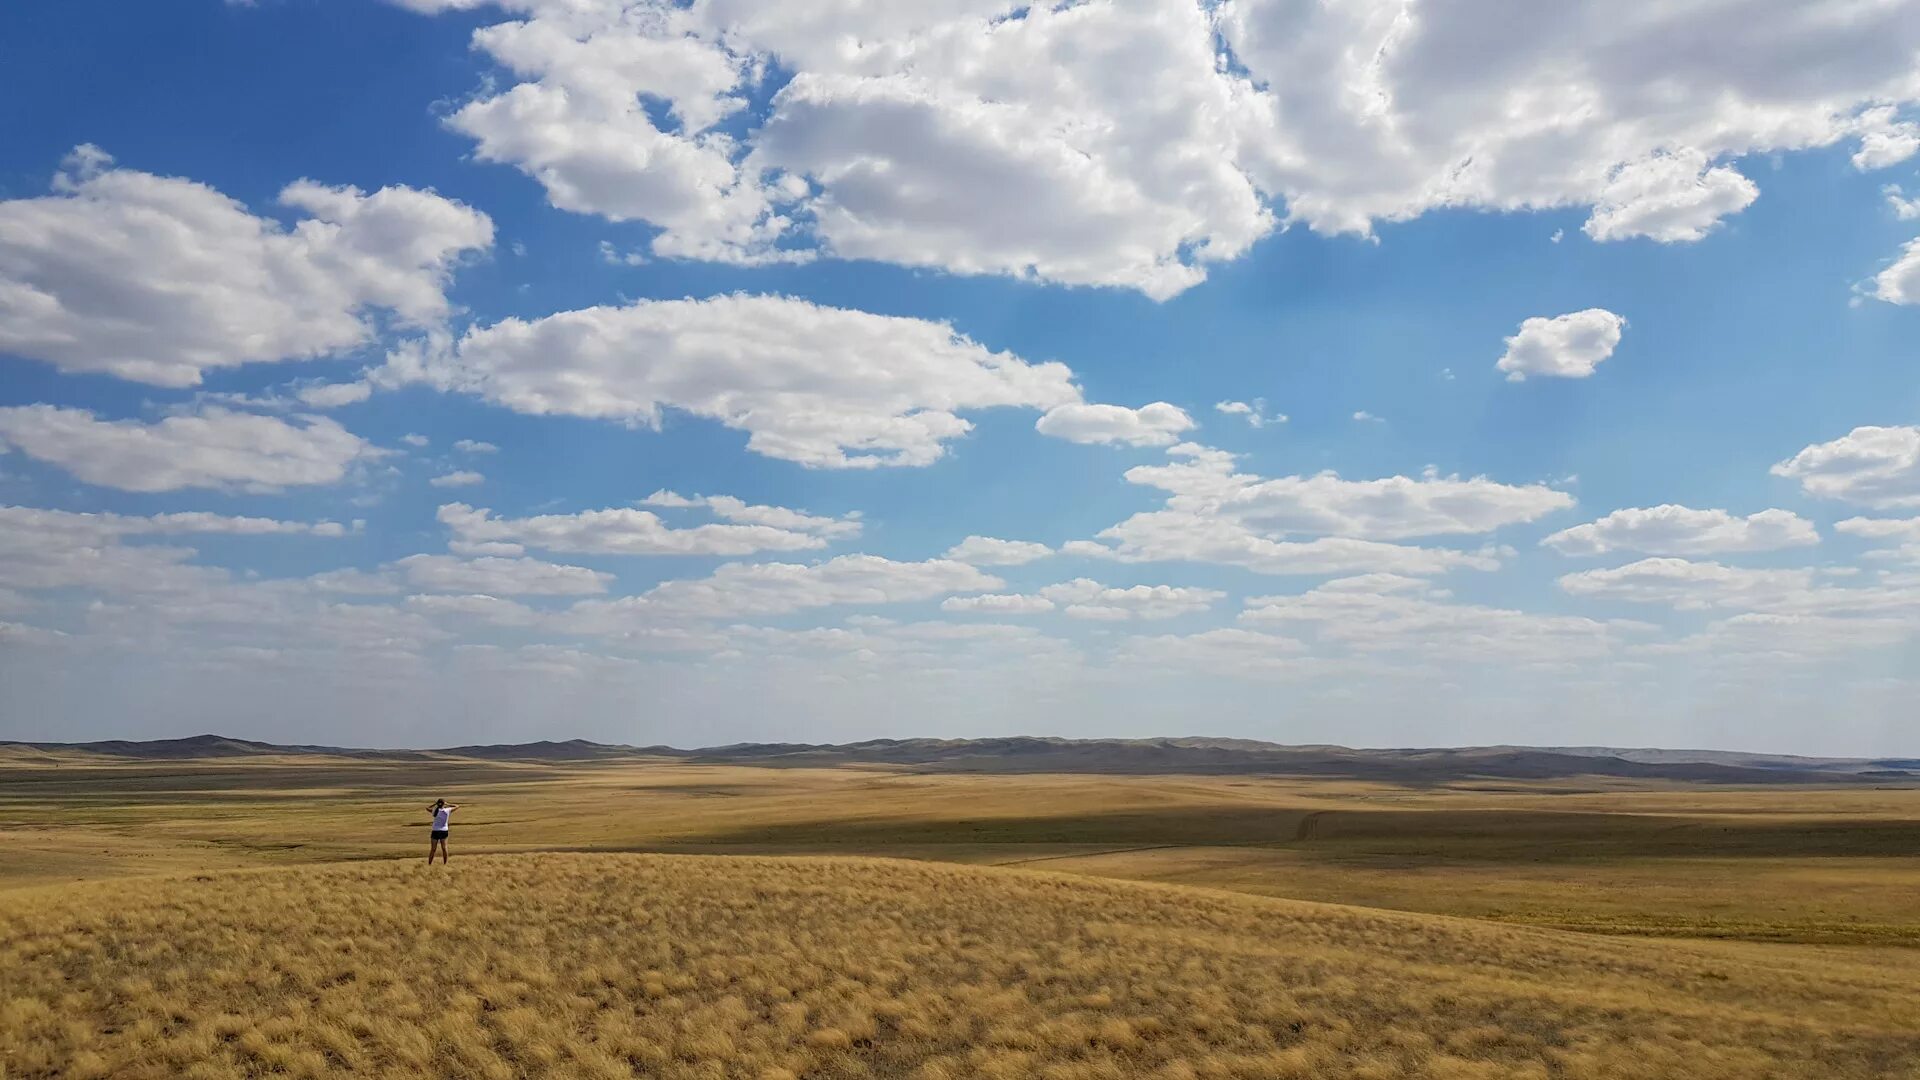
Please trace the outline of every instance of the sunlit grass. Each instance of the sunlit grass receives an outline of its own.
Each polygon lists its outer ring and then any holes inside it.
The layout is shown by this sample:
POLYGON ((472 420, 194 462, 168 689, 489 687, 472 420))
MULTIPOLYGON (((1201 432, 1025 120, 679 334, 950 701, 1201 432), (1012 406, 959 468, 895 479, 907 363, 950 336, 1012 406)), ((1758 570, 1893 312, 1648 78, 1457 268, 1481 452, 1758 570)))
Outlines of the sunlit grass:
POLYGON ((455 858, 450 868, 383 862, 92 883, 0 893, 0 1058, 8 1078, 285 1075, 783 1077, 1673 1077, 1882 1077, 1920 1067, 1920 1006, 1909 992, 1914 966, 1873 959, 1619 940, 1036 872, 874 860, 547 854, 455 858))

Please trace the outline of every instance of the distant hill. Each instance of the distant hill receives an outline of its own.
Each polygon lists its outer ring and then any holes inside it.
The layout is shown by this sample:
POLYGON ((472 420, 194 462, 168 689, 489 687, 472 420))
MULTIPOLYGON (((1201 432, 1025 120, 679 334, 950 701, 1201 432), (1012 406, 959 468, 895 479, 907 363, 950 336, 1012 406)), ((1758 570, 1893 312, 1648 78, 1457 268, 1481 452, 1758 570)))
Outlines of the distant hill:
POLYGON ((230 759, 259 756, 316 755, 372 760, 454 759, 556 763, 658 759, 771 767, 889 766, 923 772, 1177 774, 1262 774, 1352 778, 1406 783, 1603 777, 1736 784, 1900 781, 1920 777, 1920 760, 1827 758, 1705 750, 1498 746, 1451 748, 1358 749, 1331 745, 1292 746, 1237 738, 1072 739, 1028 736, 972 739, 879 739, 845 744, 747 743, 687 750, 663 746, 629 746, 574 740, 461 746, 428 750, 392 750, 273 744, 210 734, 177 739, 50 743, 0 742, 0 748, 15 752, 83 754, 138 760, 230 759))

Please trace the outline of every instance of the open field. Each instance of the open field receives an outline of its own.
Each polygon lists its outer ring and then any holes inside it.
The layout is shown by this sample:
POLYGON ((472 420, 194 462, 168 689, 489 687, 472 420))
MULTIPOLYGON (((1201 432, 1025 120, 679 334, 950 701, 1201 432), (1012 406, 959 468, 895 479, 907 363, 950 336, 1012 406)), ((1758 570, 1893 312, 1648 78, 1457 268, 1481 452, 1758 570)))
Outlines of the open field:
POLYGON ((602 761, 387 760, 297 755, 158 761, 0 749, 0 888, 105 877, 424 855, 427 828, 422 806, 437 794, 465 805, 454 818, 454 855, 563 849, 697 853, 878 855, 977 864, 1016 864, 1067 873, 1204 886, 1240 892, 1616 933, 1838 944, 1920 945, 1920 789, 1867 784, 1734 786, 1610 777, 1518 781, 1463 778, 1414 785, 1316 776, 924 773, 901 766, 772 767, 637 759, 602 761))
POLYGON ((446 868, 394 861, 21 888, 0 897, 0 1065, 8 1078, 292 1075, 710 1077, 1024 1077, 1693 1078, 1911 1077, 1920 1066, 1920 951, 1638 941, 1038 872, 877 860, 548 853, 460 858, 446 868))

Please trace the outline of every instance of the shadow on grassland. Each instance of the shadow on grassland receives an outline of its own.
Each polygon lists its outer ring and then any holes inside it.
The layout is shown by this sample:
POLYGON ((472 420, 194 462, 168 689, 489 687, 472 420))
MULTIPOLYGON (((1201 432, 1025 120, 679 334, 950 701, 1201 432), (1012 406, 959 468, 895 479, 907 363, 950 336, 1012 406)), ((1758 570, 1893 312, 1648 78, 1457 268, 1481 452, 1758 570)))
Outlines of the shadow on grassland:
POLYGON ((850 852, 900 845, 1097 845, 1114 847, 1251 846, 1286 848, 1329 860, 1390 858, 1411 863, 1467 860, 1552 862, 1637 857, 1907 856, 1920 851, 1920 820, 1734 820, 1665 815, 1637 815, 1535 811, 1309 811, 1277 809, 1195 808, 1150 811, 919 820, 830 820, 757 825, 712 833, 691 842, 850 852))

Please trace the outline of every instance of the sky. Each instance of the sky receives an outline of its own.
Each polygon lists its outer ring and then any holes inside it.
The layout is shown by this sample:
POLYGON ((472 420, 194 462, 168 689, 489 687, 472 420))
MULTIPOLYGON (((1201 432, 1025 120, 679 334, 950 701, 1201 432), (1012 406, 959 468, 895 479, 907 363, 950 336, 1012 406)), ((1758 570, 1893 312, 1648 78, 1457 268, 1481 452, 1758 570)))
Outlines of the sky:
POLYGON ((861 0, 183 0, 165 5, 69 0, 0 7, 0 738, 65 740, 223 734, 286 742, 405 747, 566 738, 683 746, 886 737, 1215 735, 1362 746, 1517 744, 1701 747, 1850 755, 1920 754, 1920 1, 1512 4, 1447 0, 867 4, 861 0))

